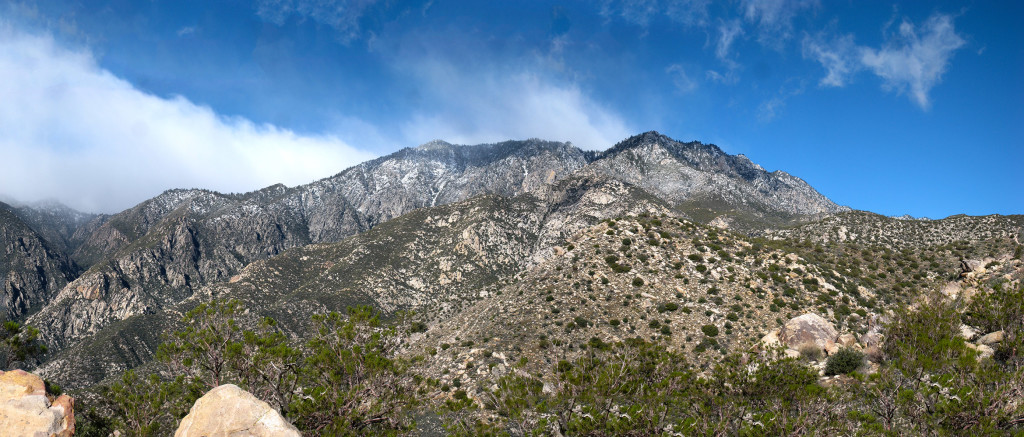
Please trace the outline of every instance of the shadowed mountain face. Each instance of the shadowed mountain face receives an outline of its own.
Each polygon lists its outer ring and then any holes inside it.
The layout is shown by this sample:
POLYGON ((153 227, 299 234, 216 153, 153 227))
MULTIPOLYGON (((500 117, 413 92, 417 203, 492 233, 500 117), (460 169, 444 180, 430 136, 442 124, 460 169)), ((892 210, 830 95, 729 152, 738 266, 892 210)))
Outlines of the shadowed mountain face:
POLYGON ((0 291, 0 321, 16 319, 32 311, 37 310, 52 300, 53 296, 79 273, 77 267, 71 259, 23 220, 18 210, 4 203, 0 203, 0 278, 3 282, 0 291))
MULTIPOLYGON (((205 286, 225 283, 249 264, 314 244, 335 243, 421 209, 453 205, 490 194, 491 209, 506 211, 491 220, 494 232, 505 229, 524 233, 510 240, 500 239, 479 255, 485 258, 499 247, 508 248, 509 265, 488 258, 478 272, 454 272, 418 289, 405 277, 411 274, 404 256, 349 262, 383 277, 362 283, 373 304, 388 308, 414 308, 439 302, 425 296, 455 287, 452 275, 470 277, 486 270, 487 281, 504 280, 549 255, 557 240, 591 225, 595 219, 630 213, 633 206, 651 205, 704 221, 725 214, 747 227, 786 224, 844 211, 798 178, 780 172, 768 173, 742 156, 727 155, 714 145, 682 143, 653 132, 630 137, 606 152, 584 152, 567 143, 530 140, 462 147, 438 141, 407 149, 352 167, 334 176, 293 188, 277 185, 246 194, 225 194, 195 189, 169 191, 112 216, 75 215, 73 211, 47 215, 32 209, 21 212, 23 228, 36 231, 41 246, 50 239, 50 258, 66 260, 67 267, 53 269, 62 280, 50 280, 35 293, 29 306, 11 302, 12 307, 39 309, 28 321, 42 330, 42 338, 56 351, 70 346, 134 316, 157 315, 186 301, 205 286)), ((376 254, 393 248, 379 242, 366 244, 363 250, 376 254)), ((13 318, 29 313, 27 309, 11 313, 13 318)), ((17 263, 4 259, 4 269, 17 263)), ((444 271, 431 263, 430 272, 444 271)), ((352 278, 353 269, 341 277, 352 278)), ((474 288, 484 283, 468 281, 474 288)))

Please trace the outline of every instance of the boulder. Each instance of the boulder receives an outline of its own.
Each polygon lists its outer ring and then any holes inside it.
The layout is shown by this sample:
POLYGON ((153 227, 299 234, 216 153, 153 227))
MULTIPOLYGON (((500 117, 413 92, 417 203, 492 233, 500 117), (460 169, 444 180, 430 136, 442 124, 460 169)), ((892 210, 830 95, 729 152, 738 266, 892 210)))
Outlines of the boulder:
POLYGON ((982 272, 984 269, 985 262, 982 260, 974 260, 966 259, 961 261, 961 276, 965 276, 969 273, 982 272))
POLYGON ((44 381, 38 376, 19 369, 6 372, 0 371, 0 429, 3 435, 14 437, 19 436, 34 437, 38 436, 53 437, 68 437, 74 435, 75 423, 73 407, 74 399, 64 394, 53 399, 47 396, 44 381))
POLYGON ((981 337, 976 342, 981 345, 990 345, 1002 342, 1004 339, 1004 331, 1000 330, 1000 331, 991 332, 981 337))
POLYGON ((284 437, 301 437, 301 433, 268 404, 249 393, 232 384, 226 384, 215 388, 196 401, 189 413, 181 422, 174 437, 211 437, 216 436, 249 437, 277 436, 284 437))
POLYGON ((980 360, 994 356, 994 349, 987 345, 976 345, 972 343, 965 343, 966 346, 979 352, 978 360, 980 360))
POLYGON ((977 330, 965 324, 960 324, 960 336, 969 341, 973 341, 979 334, 977 330))
POLYGON ((830 349, 836 347, 834 342, 838 335, 838 331, 834 328, 832 324, 817 314, 807 313, 789 320, 781 329, 778 336, 779 340, 785 345, 795 349, 804 344, 812 343, 823 350, 830 349))
POLYGON ((956 299, 960 295, 961 291, 961 287, 959 283, 955 282, 949 282, 941 289, 941 293, 950 299, 956 299))
POLYGON ((761 338, 760 343, 764 349, 770 349, 778 347, 781 344, 778 337, 780 330, 776 329, 767 334, 761 338))
POLYGON ((852 348, 857 346, 857 341, 855 336, 851 333, 844 333, 838 337, 837 343, 841 346, 847 348, 852 348))
POLYGON ((884 337, 881 332, 879 327, 873 327, 860 338, 861 343, 867 346, 876 346, 880 345, 884 337))

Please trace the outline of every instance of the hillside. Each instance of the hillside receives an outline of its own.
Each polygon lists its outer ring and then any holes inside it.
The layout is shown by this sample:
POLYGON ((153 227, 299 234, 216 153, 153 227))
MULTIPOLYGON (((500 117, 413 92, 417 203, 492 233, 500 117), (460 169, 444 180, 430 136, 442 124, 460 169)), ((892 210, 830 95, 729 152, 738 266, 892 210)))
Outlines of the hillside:
MULTIPOLYGON (((663 345, 707 369, 728 353, 748 351, 764 336, 799 314, 812 313, 823 316, 839 330, 859 339, 878 328, 893 310, 907 305, 923 293, 947 288, 947 284, 976 291, 992 285, 956 282, 964 258, 980 257, 999 273, 988 272, 992 280, 1008 280, 1007 288, 1019 287, 1024 274, 1019 257, 1012 257, 1017 243, 1006 237, 961 242, 964 246, 928 245, 926 241, 905 240, 924 246, 919 250, 894 251, 878 246, 867 248, 854 243, 807 245, 799 240, 775 241, 746 237, 669 216, 641 216, 606 221, 570 238, 563 252, 524 274, 520 280, 505 287, 457 315, 434 325, 414 344, 410 353, 427 357, 420 370, 448 386, 457 378, 470 394, 487 392, 488 382, 525 357, 527 373, 551 376, 546 370, 560 360, 574 360, 596 345, 620 343, 634 337, 663 345)), ((978 226, 960 221, 962 231, 978 226)))

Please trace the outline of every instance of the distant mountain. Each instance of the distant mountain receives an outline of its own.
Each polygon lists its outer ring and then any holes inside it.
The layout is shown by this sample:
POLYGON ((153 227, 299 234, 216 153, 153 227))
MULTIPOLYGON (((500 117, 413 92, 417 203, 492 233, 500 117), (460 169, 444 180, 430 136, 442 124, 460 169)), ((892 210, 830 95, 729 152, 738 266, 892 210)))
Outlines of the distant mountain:
POLYGON ((638 186, 671 203, 685 213, 699 221, 707 222, 723 213, 744 223, 744 230, 791 224, 834 213, 849 211, 848 207, 837 205, 799 178, 782 171, 768 172, 742 155, 728 155, 716 146, 696 142, 682 143, 655 132, 649 132, 626 139, 609 150, 597 155, 589 170, 606 174, 638 186))
POLYGON ((558 247, 570 236, 607 218, 625 215, 669 213, 667 204, 635 187, 604 177, 573 177, 540 189, 510 197, 488 194, 452 204, 423 208, 383 223, 366 232, 335 243, 312 244, 287 250, 275 257, 251 263, 229 280, 198 288, 190 298, 160 306, 153 305, 143 309, 120 307, 119 312, 102 312, 107 308, 145 298, 131 289, 86 303, 70 298, 46 308, 53 313, 36 315, 31 322, 51 335, 49 342, 68 346, 40 369, 41 374, 61 376, 64 386, 77 387, 88 385, 150 359, 161 339, 160 333, 176 324, 179 316, 198 302, 216 297, 240 298, 255 314, 272 316, 292 332, 302 332, 312 314, 364 303, 388 313, 407 308, 438 319, 458 312, 464 306, 489 295, 529 267, 565 250, 558 247), (63 339, 82 341, 59 343, 63 339))
POLYGON ((21 215, 21 210, 0 202, 0 282, 0 322, 18 318, 40 308, 51 300, 65 285, 73 280, 79 272, 77 266, 60 248, 51 243, 24 220, 21 215))
POLYGON ((61 291, 50 306, 32 318, 33 324, 43 327, 43 338, 56 348, 93 333, 112 322, 167 307, 186 298, 203 285, 227 280, 247 264, 280 253, 287 249, 314 243, 334 242, 369 229, 378 224, 422 207, 447 204, 482 194, 509 196, 533 190, 562 179, 585 165, 584 153, 568 144, 531 140, 476 146, 457 146, 436 142, 357 165, 335 176, 294 188, 277 185, 247 194, 224 194, 203 190, 171 190, 125 211, 106 218, 74 251, 74 258, 89 269, 61 291))
MULTIPOLYGON (((633 195, 656 200, 675 213, 704 222, 718 219, 740 230, 788 225, 848 210, 828 200, 799 178, 780 172, 769 173, 742 156, 728 155, 715 146, 697 142, 681 143, 652 131, 629 138, 605 152, 585 152, 569 144, 532 139, 464 147, 436 141, 360 164, 328 178, 293 188, 277 185, 246 194, 225 194, 195 189, 169 190, 130 209, 110 216, 68 216, 63 222, 39 212, 30 220, 55 250, 85 270, 64 287, 44 294, 46 306, 28 320, 42 329, 42 337, 55 351, 102 331, 106 326, 138 315, 159 313, 190 298, 203 286, 226 282, 248 265, 305 245, 338 242, 418 209, 452 204, 485 195, 513 197, 529 193, 538 198, 551 195, 568 199, 593 192, 560 183, 569 180, 614 182, 633 195)), ((554 240, 541 238, 529 254, 539 256, 554 240)), ((621 197, 601 195, 612 206, 631 200, 621 197)))

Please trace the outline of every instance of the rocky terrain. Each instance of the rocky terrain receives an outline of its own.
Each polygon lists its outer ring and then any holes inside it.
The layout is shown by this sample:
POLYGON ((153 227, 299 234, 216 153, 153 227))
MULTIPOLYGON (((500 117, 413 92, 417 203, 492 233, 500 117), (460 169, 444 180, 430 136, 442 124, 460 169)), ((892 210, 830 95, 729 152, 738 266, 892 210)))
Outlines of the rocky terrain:
MULTIPOLYGON (((360 164, 331 177, 293 188, 277 185, 250 193, 228 194, 196 189, 174 189, 114 215, 86 215, 56 205, 0 206, 0 273, 6 319, 34 326, 49 349, 33 372, 95 402, 130 369, 154 373, 159 345, 169 340, 168 333, 191 329, 181 323, 183 316, 208 303, 232 299, 245 309, 236 318, 238 326, 253 330, 271 316, 273 331, 298 344, 319 330, 313 316, 366 304, 406 330, 388 350, 418 377, 417 395, 441 405, 485 405, 509 378, 527 378, 554 395, 567 383, 553 369, 639 341, 684 358, 702 375, 713 375, 724 360, 749 360, 774 352, 797 359, 825 378, 826 359, 847 348, 869 354, 871 373, 884 366, 885 328, 903 311, 928 305, 934 295, 967 309, 976 299, 1021 287, 1024 216, 955 216, 939 220, 891 218, 838 206, 800 179, 781 171, 768 172, 745 158, 699 142, 681 143, 652 131, 629 138, 604 152, 584 152, 566 143, 531 140, 463 147, 436 141, 360 164)), ((977 317, 976 310, 963 312, 964 327, 957 332, 983 357, 1015 356, 998 345, 1016 344, 1013 331, 977 317)))
POLYGON ((821 220, 786 229, 770 229, 760 233, 772 239, 808 240, 818 243, 841 242, 851 242, 871 246, 879 246, 894 250, 898 250, 909 244, 915 248, 953 244, 959 242, 972 242, 998 238, 1011 239, 1018 244, 1024 243, 1024 235, 1020 234, 1024 226, 1024 215, 1004 216, 994 215, 975 217, 957 215, 937 220, 924 219, 914 220, 887 217, 863 211, 852 211, 832 215, 821 220))
POLYGON ((668 212, 666 204, 636 188, 608 178, 571 178, 536 191, 512 197, 485 195, 454 204, 420 209, 341 242, 307 245, 252 264, 224 282, 200 288, 193 297, 161 311, 146 312, 112 324, 79 343, 55 355, 40 370, 45 376, 76 375, 62 380, 65 385, 75 387, 91 384, 150 359, 161 340, 160 334, 175 323, 182 313, 199 302, 217 297, 241 299, 262 314, 273 316, 294 331, 301 331, 313 313, 342 310, 349 305, 368 304, 388 313, 403 309, 442 318, 483 297, 534 264, 551 256, 559 243, 575 233, 609 217, 632 214, 668 212))
MULTIPOLYGON (((537 191, 578 173, 583 178, 611 178, 645 190, 681 213, 716 216, 727 214, 747 224, 749 220, 779 223, 843 210, 800 180, 780 172, 769 173, 742 157, 730 156, 711 144, 681 143, 651 131, 626 140, 606 152, 584 152, 568 144, 533 140, 474 146, 457 146, 437 141, 361 164, 334 176, 299 187, 274 186, 247 194, 224 194, 201 190, 171 190, 121 213, 108 216, 91 216, 53 207, 23 209, 21 213, 52 241, 53 254, 74 260, 70 282, 46 290, 44 300, 33 300, 37 312, 28 323, 41 328, 43 339, 56 350, 94 334, 107 325, 133 316, 160 311, 188 298, 201 286, 227 281, 248 264, 306 244, 336 242, 419 208, 452 203, 483 194, 510 196, 537 191), (714 206, 719 209, 697 208, 693 205, 714 206)), ((27 311, 15 310, 11 317, 21 316, 27 311)))
MULTIPOLYGON (((838 332, 830 337, 831 345, 819 344, 820 357, 837 350, 840 333, 846 335, 845 346, 877 344, 876 330, 887 313, 929 290, 943 290, 954 296, 963 288, 973 294, 986 287, 978 280, 983 274, 991 281, 1007 280, 1006 288, 1019 287, 1024 273, 1021 260, 1012 256, 1016 242, 1007 236, 971 241, 970 248, 985 247, 999 255, 961 265, 960 258, 982 254, 941 246, 930 246, 928 250, 895 252, 886 248, 860 249, 856 242, 811 247, 743 236, 674 217, 648 215, 606 221, 574 236, 547 261, 458 314, 435 324, 415 343, 410 353, 424 355, 422 371, 435 378, 441 386, 461 386, 471 394, 489 391, 488 384, 525 357, 527 365, 519 368, 540 375, 560 360, 575 360, 589 348, 640 338, 667 346, 707 369, 729 352, 750 351, 765 335, 774 335, 778 344, 779 329, 801 314, 814 314, 838 332)), ((929 242, 907 238, 905 242, 927 246, 929 242)))
POLYGON ((0 294, 0 318, 4 321, 14 319, 38 310, 53 299, 58 292, 78 275, 79 269, 70 257, 33 228, 18 214, 18 210, 4 203, 0 204, 0 278, 3 282, 0 294))

